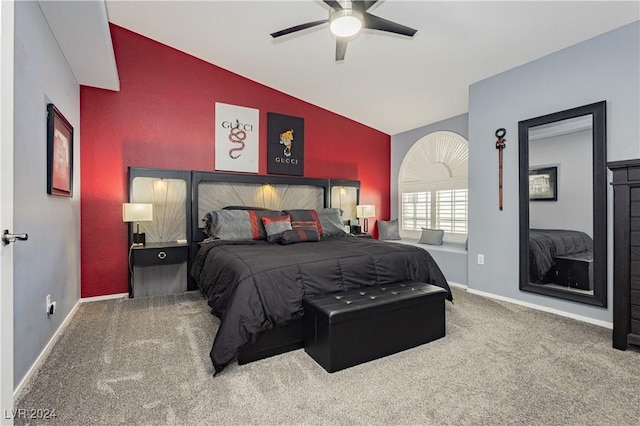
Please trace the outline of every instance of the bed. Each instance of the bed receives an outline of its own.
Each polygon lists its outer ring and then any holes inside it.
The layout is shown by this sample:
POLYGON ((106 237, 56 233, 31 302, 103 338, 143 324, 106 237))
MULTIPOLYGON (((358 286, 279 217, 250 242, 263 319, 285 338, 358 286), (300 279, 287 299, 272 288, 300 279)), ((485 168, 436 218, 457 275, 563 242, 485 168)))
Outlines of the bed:
POLYGON ((417 247, 359 238, 346 234, 324 238, 319 241, 285 245, 268 243, 264 241, 232 241, 218 240, 203 245, 193 262, 192 273, 202 293, 207 297, 213 313, 221 320, 210 355, 216 372, 220 371, 235 358, 241 348, 255 342, 258 337, 267 330, 292 324, 303 316, 302 300, 305 295, 315 295, 402 282, 417 281, 435 284, 448 290, 448 299, 452 300, 451 292, 444 276, 427 251, 417 247))
MULTIPOLYGON (((321 238, 267 242, 262 234, 246 238, 214 238, 209 222, 205 223, 208 213, 226 217, 220 210, 229 210, 242 217, 240 210, 251 211, 249 223, 261 223, 264 216, 272 219, 288 215, 291 223, 305 224, 306 215, 311 213, 324 219, 328 213, 354 211, 358 201, 359 181, 333 181, 321 179, 237 175, 195 172, 192 177, 193 199, 192 209, 193 243, 190 272, 195 285, 207 299, 212 311, 220 320, 210 354, 216 374, 235 359, 241 364, 302 347, 302 318, 304 314, 302 302, 304 296, 338 292, 350 289, 412 281, 431 283, 447 290, 448 300, 452 300, 450 288, 438 266, 426 250, 417 247, 355 237, 344 232, 343 225, 351 218, 342 216, 339 226, 317 219, 318 227, 324 229, 321 238), (347 201, 347 192, 355 188, 356 197, 347 201), (343 204, 339 206, 332 205, 332 200, 343 204), (277 212, 274 216, 264 212, 277 212)), ((230 220, 235 228, 240 220, 230 220)))
POLYGON ((553 275, 555 263, 554 259, 558 256, 580 253, 593 252, 593 240, 590 236, 583 232, 571 230, 551 229, 531 229, 529 233, 530 237, 530 281, 536 283, 546 283, 553 282, 553 275))

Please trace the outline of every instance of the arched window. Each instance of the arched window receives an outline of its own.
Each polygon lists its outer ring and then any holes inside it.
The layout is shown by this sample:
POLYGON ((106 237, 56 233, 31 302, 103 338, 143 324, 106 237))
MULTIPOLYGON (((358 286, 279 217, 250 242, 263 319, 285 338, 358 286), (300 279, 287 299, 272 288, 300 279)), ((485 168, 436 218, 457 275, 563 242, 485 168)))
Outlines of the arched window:
POLYGON ((425 136, 416 142, 407 153, 400 168, 399 179, 400 232, 402 237, 419 238, 423 228, 445 230, 444 241, 463 243, 466 239, 468 230, 468 143, 465 138, 455 133, 446 131, 438 131, 425 136))

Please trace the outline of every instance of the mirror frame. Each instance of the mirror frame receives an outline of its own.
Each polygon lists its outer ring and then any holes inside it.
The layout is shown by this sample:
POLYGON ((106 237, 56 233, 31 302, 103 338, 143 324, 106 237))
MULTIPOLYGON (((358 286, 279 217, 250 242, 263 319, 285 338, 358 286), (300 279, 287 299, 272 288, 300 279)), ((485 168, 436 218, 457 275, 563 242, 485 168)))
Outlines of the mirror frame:
POLYGON ((520 227, 520 290, 607 308, 607 180, 606 157, 606 101, 599 102, 526 120, 519 122, 519 189, 520 227), (529 129, 536 126, 578 117, 590 114, 593 118, 592 134, 593 166, 593 233, 594 251, 593 278, 594 295, 588 295, 551 288, 530 282, 529 268, 530 264, 529 245, 529 228, 530 224, 529 201, 529 129))

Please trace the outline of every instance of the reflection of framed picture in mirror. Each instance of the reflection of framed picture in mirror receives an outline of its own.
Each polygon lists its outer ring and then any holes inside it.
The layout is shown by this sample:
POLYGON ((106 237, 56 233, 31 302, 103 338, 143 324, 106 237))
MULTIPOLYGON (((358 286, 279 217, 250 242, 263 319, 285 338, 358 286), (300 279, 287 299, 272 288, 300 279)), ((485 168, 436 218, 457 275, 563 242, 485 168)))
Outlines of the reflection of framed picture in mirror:
POLYGON ((530 201, 557 201, 557 167, 547 167, 545 168, 531 168, 529 171, 529 197, 530 201))
POLYGON ((48 115, 47 124, 47 193, 60 196, 72 197, 73 181, 73 128, 71 125, 54 105, 50 103, 47 106, 48 115))

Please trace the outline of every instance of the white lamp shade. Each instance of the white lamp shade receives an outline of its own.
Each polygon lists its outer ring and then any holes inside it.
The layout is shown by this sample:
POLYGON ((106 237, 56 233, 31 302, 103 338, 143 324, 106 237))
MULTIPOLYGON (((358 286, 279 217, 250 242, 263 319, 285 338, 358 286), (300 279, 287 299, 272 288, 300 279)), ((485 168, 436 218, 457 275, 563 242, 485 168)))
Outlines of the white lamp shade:
POLYGON ((123 203, 123 222, 132 222, 153 221, 153 204, 139 203, 123 203))
POLYGON ((357 211, 357 218, 364 218, 375 217, 376 213, 375 212, 375 205, 357 205, 356 209, 357 211))

